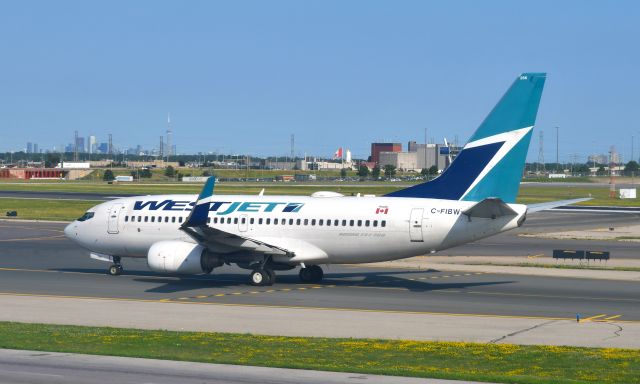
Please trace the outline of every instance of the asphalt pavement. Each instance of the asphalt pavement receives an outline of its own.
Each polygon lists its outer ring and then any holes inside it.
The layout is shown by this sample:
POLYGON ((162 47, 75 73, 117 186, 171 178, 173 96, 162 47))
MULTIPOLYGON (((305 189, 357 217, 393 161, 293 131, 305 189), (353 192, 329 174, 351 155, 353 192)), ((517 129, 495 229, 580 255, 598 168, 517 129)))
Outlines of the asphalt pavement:
MULTIPOLYGON (((325 267, 326 277, 322 284, 312 285, 299 283, 296 270, 279 273, 275 286, 257 289, 248 285, 248 271, 229 266, 217 269, 209 276, 173 276, 157 274, 149 270, 144 259, 124 259, 125 273, 115 278, 106 274, 108 264, 90 259, 87 251, 68 241, 62 234, 63 224, 2 221, 0 225, 0 293, 153 300, 168 302, 197 302, 239 305, 276 306, 432 313, 526 317, 542 317, 572 319, 578 314, 585 318, 602 315, 620 320, 640 321, 640 299, 637 282, 481 273, 429 270, 415 270, 333 265, 325 267)), ((493 237, 478 249, 504 254, 510 253, 511 245, 517 250, 517 243, 506 243, 493 237)), ((526 237, 519 248, 528 247, 526 237)), ((633 244, 625 243, 626 247, 635 248, 633 244)), ((535 239, 540 244, 547 240, 535 239)))

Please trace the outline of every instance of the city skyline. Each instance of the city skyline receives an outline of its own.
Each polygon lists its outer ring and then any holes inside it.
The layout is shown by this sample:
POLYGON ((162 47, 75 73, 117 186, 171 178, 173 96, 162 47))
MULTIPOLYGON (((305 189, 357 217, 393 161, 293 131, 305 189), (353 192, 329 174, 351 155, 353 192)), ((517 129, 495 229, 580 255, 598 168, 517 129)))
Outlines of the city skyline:
MULTIPOLYGON (((548 71, 548 86, 543 96, 536 129, 545 131, 544 158, 555 162, 555 129, 560 126, 560 160, 567 163, 577 156, 585 163, 589 155, 607 153, 613 144, 624 159, 630 159, 633 136, 636 160, 640 152, 640 128, 635 127, 634 107, 640 82, 634 74, 640 60, 634 37, 640 35, 640 5, 634 2, 541 1, 531 11, 525 2, 487 1, 481 7, 470 1, 434 2, 309 2, 279 1, 248 4, 196 2, 186 4, 153 1, 94 3, 65 1, 11 3, 5 6, 0 31, 11 38, 0 43, 6 58, 0 65, 4 88, 0 92, 1 132, 0 151, 19 151, 28 141, 50 149, 69 142, 75 130, 97 137, 99 142, 112 133, 115 147, 158 147, 159 137, 165 135, 167 111, 171 111, 173 142, 181 152, 251 153, 260 156, 289 154, 289 135, 296 135, 296 154, 331 155, 339 146, 351 148, 356 158, 366 158, 371 141, 420 142, 427 127, 429 141, 458 138, 463 145, 517 73, 533 70, 548 71)), ((539 144, 535 132, 527 159, 537 161, 539 144)))

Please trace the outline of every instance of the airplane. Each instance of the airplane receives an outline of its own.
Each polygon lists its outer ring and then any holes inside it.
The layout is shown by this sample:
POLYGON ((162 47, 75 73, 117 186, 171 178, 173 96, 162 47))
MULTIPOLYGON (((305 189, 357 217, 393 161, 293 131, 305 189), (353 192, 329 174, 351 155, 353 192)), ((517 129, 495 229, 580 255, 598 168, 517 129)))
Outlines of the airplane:
POLYGON ((170 274, 207 274, 224 265, 234 264, 251 271, 249 283, 256 286, 272 285, 276 279, 275 271, 289 270, 300 267, 299 277, 302 282, 313 283, 321 281, 324 273, 320 265, 382 262, 433 253, 500 233, 524 225, 527 214, 589 199, 576 199, 529 205, 515 204, 527 153, 546 77, 546 73, 522 73, 513 83, 446 170, 435 179, 378 197, 365 195, 345 196, 335 192, 320 191, 308 196, 214 195, 215 177, 208 178, 199 195, 181 194, 126 197, 98 204, 66 227, 64 232, 67 237, 88 250, 92 258, 112 263, 108 274, 117 275, 123 273, 122 258, 145 258, 151 271, 170 274))

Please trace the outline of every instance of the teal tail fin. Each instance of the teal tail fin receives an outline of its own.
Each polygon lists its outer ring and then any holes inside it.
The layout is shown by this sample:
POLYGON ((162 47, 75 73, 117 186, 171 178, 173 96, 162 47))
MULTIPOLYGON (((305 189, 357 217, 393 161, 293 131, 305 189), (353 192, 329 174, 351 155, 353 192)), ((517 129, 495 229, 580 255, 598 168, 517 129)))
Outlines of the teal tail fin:
POLYGON ((508 203, 513 203, 516 199, 530 141, 546 77, 546 73, 524 73, 519 76, 485 119, 453 162, 439 177, 431 181, 388 194, 391 197, 415 197, 473 201, 480 201, 486 198, 499 198, 508 203))

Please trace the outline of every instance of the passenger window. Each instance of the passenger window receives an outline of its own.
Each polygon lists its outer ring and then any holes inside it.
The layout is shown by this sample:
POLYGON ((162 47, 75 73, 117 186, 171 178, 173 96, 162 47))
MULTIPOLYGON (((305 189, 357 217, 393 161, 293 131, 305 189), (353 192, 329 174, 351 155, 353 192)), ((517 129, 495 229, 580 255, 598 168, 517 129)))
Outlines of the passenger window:
POLYGON ((324 222, 323 219, 320 219, 318 225, 321 226, 325 223, 324 222))
POLYGON ((238 224, 238 218, 234 218, 234 224, 238 224))
POLYGON ((145 223, 148 222, 148 216, 144 216, 144 221, 145 223))
POLYGON ((339 226, 339 220, 334 220, 334 226, 339 226))
POLYGON ((386 222, 387 221, 383 220, 381 222, 381 227, 385 227, 386 226, 386 222))
POLYGON ((301 219, 297 219, 296 221, 296 225, 301 225, 301 219))
POLYGON ((250 224, 254 224, 254 218, 250 218, 250 224))
POLYGON ((368 220, 365 221, 365 226, 368 227, 370 226, 370 221, 368 220))
POLYGON ((289 219, 289 225, 293 225, 294 224, 294 220, 293 219, 289 219))
POLYGON ((231 224, 232 220, 230 217, 228 218, 227 219, 227 224, 231 224))
POLYGON ((242 216, 241 221, 242 224, 246 224, 246 219, 247 218, 243 217, 242 216))
POLYGON ((267 218, 266 220, 266 224, 269 225, 270 225, 270 218, 267 218))
POLYGON ((128 222, 128 216, 125 216, 125 217, 124 221, 127 222, 128 222))
POLYGON ((360 227, 362 226, 362 220, 358 220, 357 222, 357 226, 360 227))
POLYGON ((308 225, 309 220, 308 219, 304 219, 304 224, 305 226, 308 225))
POLYGON ((179 217, 179 222, 182 223, 183 221, 183 217, 179 217))
POLYGON ((355 222, 354 220, 350 220, 349 222, 349 226, 353 227, 355 222))
POLYGON ((210 216, 207 220, 207 223, 210 224, 211 223, 211 219, 210 216))
POLYGON ((326 224, 327 226, 331 226, 331 220, 327 220, 326 224))
POLYGON ((151 222, 155 222, 155 216, 151 216, 151 222))
POLYGON ((169 222, 169 218, 167 215, 164 219, 164 222, 167 223, 169 222))
POLYGON ((171 222, 174 223, 176 222, 176 217, 175 216, 171 218, 171 222))
POLYGON ((347 226, 347 221, 346 220, 342 220, 342 226, 347 226))
POLYGON ((286 223, 286 219, 281 219, 281 225, 285 225, 286 223))
POLYGON ((274 225, 278 225, 278 220, 276 217, 274 220, 274 225))
POLYGON ((376 221, 375 219, 373 222, 373 227, 377 227, 378 223, 377 219, 376 221))
POLYGON ((261 225, 263 224, 263 219, 261 218, 258 219, 258 224, 261 225))
POLYGON ((314 226, 315 226, 316 222, 316 219, 312 219, 311 221, 311 225, 314 226))

